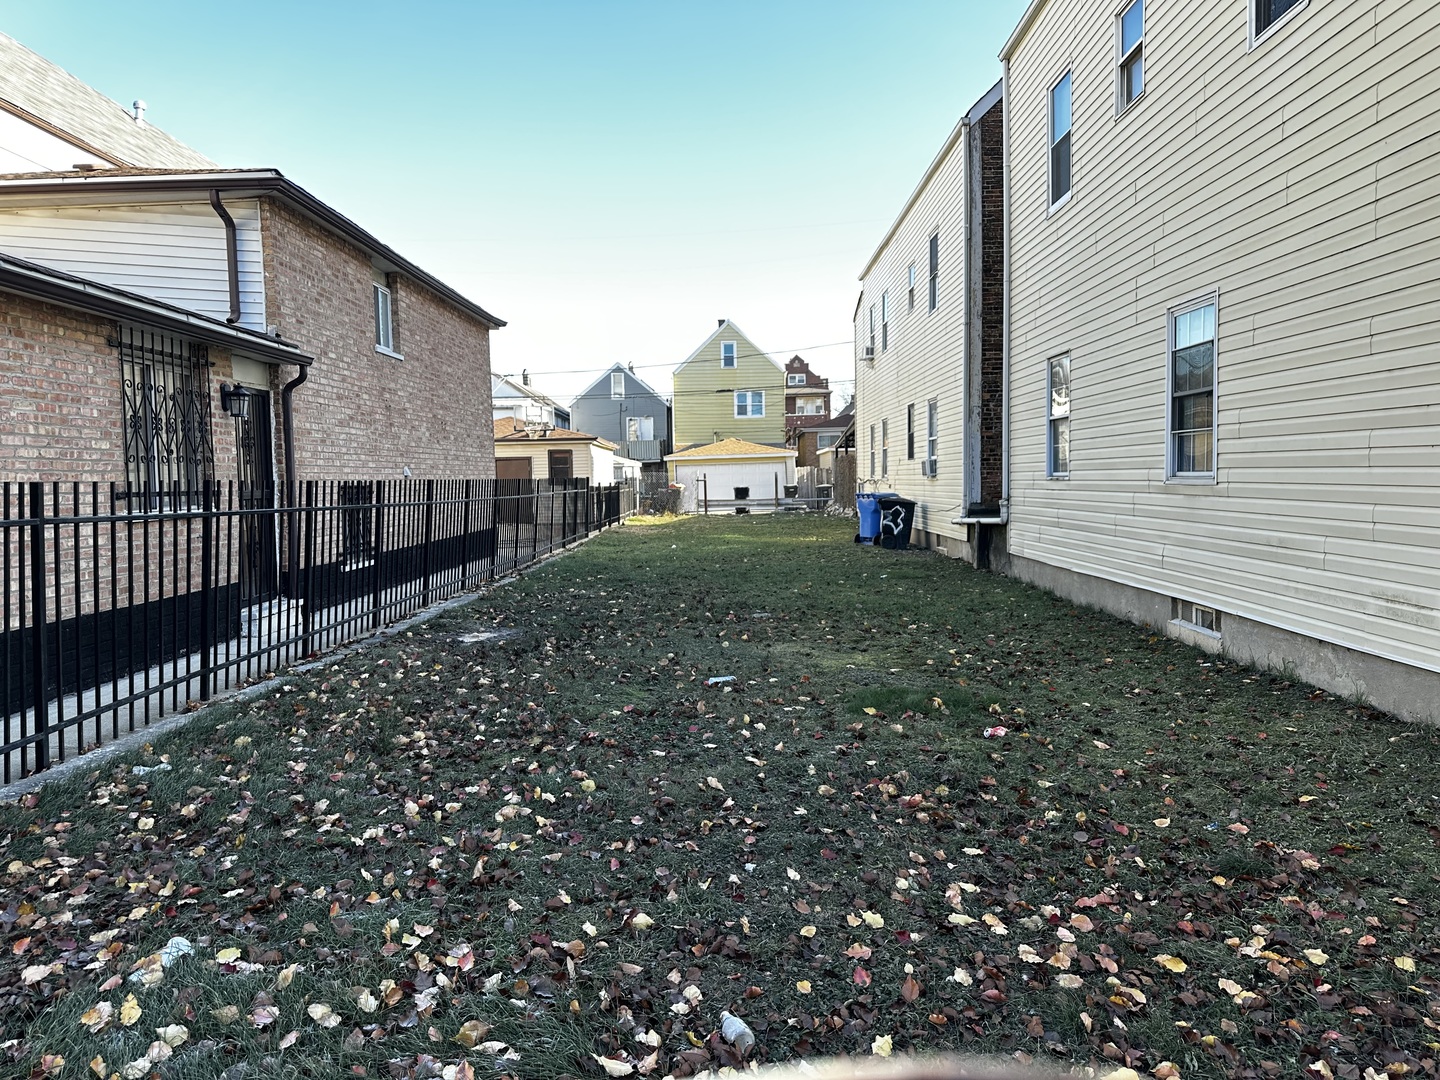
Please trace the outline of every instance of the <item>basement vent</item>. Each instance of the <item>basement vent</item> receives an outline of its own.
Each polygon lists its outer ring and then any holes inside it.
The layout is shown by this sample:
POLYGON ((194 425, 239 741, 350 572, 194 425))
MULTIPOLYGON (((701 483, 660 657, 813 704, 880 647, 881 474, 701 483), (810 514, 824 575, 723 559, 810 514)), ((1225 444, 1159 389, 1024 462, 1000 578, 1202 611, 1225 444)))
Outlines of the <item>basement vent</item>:
POLYGON ((1218 636, 1221 632, 1221 613, 1213 608, 1177 598, 1172 601, 1173 618, 1192 627, 1218 636))

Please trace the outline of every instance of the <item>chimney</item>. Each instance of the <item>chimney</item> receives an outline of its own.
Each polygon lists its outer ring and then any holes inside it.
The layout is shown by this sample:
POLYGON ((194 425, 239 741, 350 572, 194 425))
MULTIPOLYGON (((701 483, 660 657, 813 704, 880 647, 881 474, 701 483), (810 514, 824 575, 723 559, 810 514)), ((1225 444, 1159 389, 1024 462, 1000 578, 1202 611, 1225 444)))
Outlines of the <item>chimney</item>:
POLYGON ((718 321, 717 326, 722 328, 726 324, 727 320, 726 318, 719 318, 718 321))
POLYGON ((136 98, 133 103, 133 110, 132 114, 134 121, 138 124, 143 126, 145 123, 144 116, 147 106, 146 102, 142 99, 136 98))
POLYGON ((522 385, 526 387, 530 387, 530 378, 528 374, 528 369, 522 369, 522 385))

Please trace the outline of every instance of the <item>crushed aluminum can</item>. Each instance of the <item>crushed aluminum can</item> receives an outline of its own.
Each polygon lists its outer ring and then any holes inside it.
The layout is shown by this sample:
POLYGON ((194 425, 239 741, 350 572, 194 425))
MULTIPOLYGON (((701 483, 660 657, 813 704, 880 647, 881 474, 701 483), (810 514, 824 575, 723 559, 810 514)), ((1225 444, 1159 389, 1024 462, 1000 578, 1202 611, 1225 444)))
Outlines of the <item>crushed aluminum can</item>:
POLYGON ((994 738, 1002 738, 1009 734, 1009 729, 1002 725, 998 725, 985 728, 982 733, 983 737, 987 739, 994 738))

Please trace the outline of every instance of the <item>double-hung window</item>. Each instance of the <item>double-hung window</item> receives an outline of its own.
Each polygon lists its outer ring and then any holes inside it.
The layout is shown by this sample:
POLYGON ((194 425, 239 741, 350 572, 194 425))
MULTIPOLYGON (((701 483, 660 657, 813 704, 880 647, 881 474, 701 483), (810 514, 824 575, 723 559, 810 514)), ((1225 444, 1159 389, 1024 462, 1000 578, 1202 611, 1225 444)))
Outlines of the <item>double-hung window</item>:
POLYGON ((888 289, 882 292, 881 305, 881 345, 882 351, 888 350, 888 332, 889 322, 888 289))
POLYGON ((888 419, 881 420, 881 476, 888 476, 888 419))
POLYGON ((938 231, 929 237, 929 272, 928 305, 929 311, 934 312, 938 305, 939 253, 939 242, 938 231))
POLYGON ((1251 8, 1252 32, 1252 40, 1257 40, 1289 14, 1305 6, 1307 0, 1249 0, 1251 8))
POLYGON ((725 341, 721 343, 721 358, 722 368, 736 368, 736 342, 732 341, 725 341))
POLYGON ((1215 470, 1216 300, 1211 297, 1172 311, 1169 316, 1169 357, 1168 476, 1178 478, 1214 477, 1215 470))
POLYGON ((765 414, 764 390, 742 390, 735 392, 735 418, 763 418, 765 414))
POLYGON ((873 479, 876 475, 876 425, 872 423, 869 428, 869 477, 873 479))
POLYGON ((795 387, 796 386, 804 386, 806 383, 806 377, 804 373, 787 373, 787 386, 795 387))
POLYGON ((907 449, 906 454, 907 460, 913 460, 915 456, 915 405, 912 403, 907 406, 907 449))
POLYGON ((1140 96, 1144 89, 1145 80, 1144 65, 1144 0, 1135 0, 1121 13, 1118 23, 1119 49, 1118 74, 1118 109, 1122 111, 1140 96))
POLYGON ((1049 190, 1051 207, 1058 204, 1071 192, 1071 130, 1072 112, 1071 89, 1071 73, 1067 71, 1061 79, 1053 85, 1049 93, 1049 190))
POLYGON ((872 359, 875 353, 876 337, 876 314, 875 305, 871 304, 869 308, 869 352, 872 359))
POLYGON ((932 478, 936 476, 938 471, 938 403, 937 399, 930 399, 927 404, 925 456, 927 468, 924 473, 932 478))
POLYGON ((1051 358, 1048 363, 1047 388, 1047 475, 1053 477, 1064 477, 1070 474, 1070 429, 1071 395, 1070 358, 1067 354, 1051 358))
POLYGON ((625 377, 623 372, 616 371, 611 373, 610 380, 610 395, 612 399, 623 399, 625 395, 625 377))
POLYGON ((915 306, 916 265, 912 262, 908 267, 908 311, 913 311, 915 306))

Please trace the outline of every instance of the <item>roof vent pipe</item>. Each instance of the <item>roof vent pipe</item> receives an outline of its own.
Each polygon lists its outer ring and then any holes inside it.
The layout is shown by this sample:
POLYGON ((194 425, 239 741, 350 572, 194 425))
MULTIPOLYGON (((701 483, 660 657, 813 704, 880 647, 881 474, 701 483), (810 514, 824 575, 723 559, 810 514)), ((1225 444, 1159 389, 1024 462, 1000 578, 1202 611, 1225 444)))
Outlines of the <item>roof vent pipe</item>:
POLYGON ((141 125, 145 124, 144 114, 147 108, 146 102, 142 99, 134 99, 132 110, 132 115, 135 122, 141 125))
POLYGON ((522 369, 521 377, 523 386, 528 387, 530 386, 530 378, 528 373, 528 369, 522 369))

